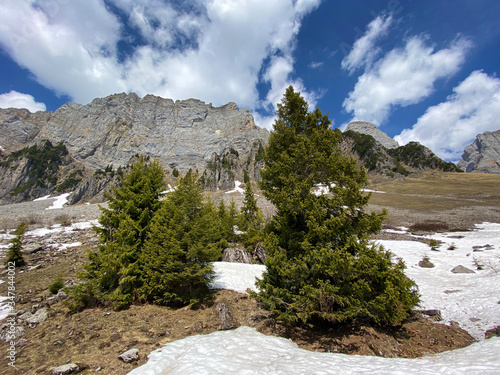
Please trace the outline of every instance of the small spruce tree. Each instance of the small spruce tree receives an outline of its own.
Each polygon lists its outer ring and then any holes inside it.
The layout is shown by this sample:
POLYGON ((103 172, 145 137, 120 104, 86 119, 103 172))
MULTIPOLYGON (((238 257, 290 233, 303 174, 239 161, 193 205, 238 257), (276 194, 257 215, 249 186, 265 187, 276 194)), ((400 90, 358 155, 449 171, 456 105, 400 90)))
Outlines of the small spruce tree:
POLYGON ((13 263, 14 263, 15 267, 21 267, 26 265, 22 252, 22 247, 24 235, 27 229, 27 223, 21 222, 17 227, 14 233, 15 236, 10 242, 11 245, 7 253, 7 258, 5 262, 5 266, 7 267, 13 263))
POLYGON ((264 221, 262 213, 257 204, 257 201, 253 192, 250 181, 248 181, 245 186, 243 205, 240 210, 238 225, 239 229, 245 233, 242 236, 242 242, 247 246, 253 247, 257 243, 262 241, 264 226, 264 221))
POLYGON ((145 158, 139 157, 132 167, 129 173, 125 174, 120 185, 112 188, 110 193, 106 194, 109 209, 101 207, 102 212, 99 222, 101 226, 95 228, 101 242, 96 253, 89 253, 89 264, 85 265, 86 273, 82 276, 92 282, 103 296, 112 300, 118 309, 129 306, 138 296, 137 290, 140 285, 141 264, 139 262, 139 258, 150 229, 150 222, 154 215, 161 207, 160 196, 165 187, 163 170, 158 160, 148 163, 145 158))
POLYGON ((268 255, 266 261, 267 270, 257 284, 261 293, 253 295, 280 319, 290 323, 322 321, 337 322, 358 318, 368 318, 380 323, 399 323, 408 315, 419 300, 415 284, 404 275, 402 262, 392 264, 390 252, 369 243, 368 236, 379 231, 386 213, 366 213, 364 209, 370 197, 360 189, 367 182, 366 171, 352 158, 343 156, 339 148, 341 131, 331 129, 331 121, 317 109, 313 112, 308 112, 308 103, 289 86, 277 110, 277 118, 264 155, 265 167, 261 172, 263 193, 275 206, 277 211, 269 227, 265 245, 268 255), (318 185, 328 188, 329 194, 314 194, 318 185))
MULTIPOLYGON (((175 305, 194 304, 206 298, 209 293, 209 284, 213 277, 212 267, 211 263, 221 257, 222 249, 227 244, 223 237, 223 231, 217 210, 211 202, 203 202, 202 191, 191 170, 187 175, 183 177, 174 192, 169 193, 161 208, 151 223, 151 232, 141 255, 142 273, 142 291, 145 298, 153 303, 175 305)), ((219 214, 223 210, 219 205, 219 214)))

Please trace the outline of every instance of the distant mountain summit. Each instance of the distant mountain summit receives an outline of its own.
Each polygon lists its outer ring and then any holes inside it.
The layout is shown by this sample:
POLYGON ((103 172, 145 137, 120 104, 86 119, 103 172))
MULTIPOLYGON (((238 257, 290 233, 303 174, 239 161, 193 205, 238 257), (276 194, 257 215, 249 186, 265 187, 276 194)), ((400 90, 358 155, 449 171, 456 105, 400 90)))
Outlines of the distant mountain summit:
POLYGON ((485 173, 500 174, 500 130, 492 132, 485 132, 481 134, 478 134, 474 142, 465 148, 462 157, 462 159, 457 165, 466 172, 474 172, 485 173))
POLYGON ((348 124, 345 131, 354 131, 358 133, 370 135, 378 142, 387 149, 391 149, 399 147, 399 143, 390 137, 385 133, 379 129, 372 123, 359 121, 355 121, 348 124))
POLYGON ((365 122, 352 122, 347 127, 343 135, 342 148, 344 153, 350 155, 357 157, 367 170, 368 172, 393 177, 399 175, 406 176, 413 172, 423 170, 439 170, 447 172, 462 172, 455 164, 444 161, 435 155, 431 150, 417 142, 411 142, 403 146, 399 146, 399 144, 385 133, 380 130, 373 124, 365 122))

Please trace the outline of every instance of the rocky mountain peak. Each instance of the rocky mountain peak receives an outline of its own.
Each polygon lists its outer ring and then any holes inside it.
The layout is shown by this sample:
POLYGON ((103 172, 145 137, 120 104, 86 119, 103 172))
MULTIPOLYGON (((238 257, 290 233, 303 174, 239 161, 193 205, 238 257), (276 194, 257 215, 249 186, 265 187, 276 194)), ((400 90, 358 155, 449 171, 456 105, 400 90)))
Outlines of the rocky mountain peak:
POLYGON ((379 129, 372 123, 359 121, 355 121, 348 124, 346 130, 347 131, 351 130, 362 134, 366 134, 371 136, 377 141, 381 144, 388 149, 391 149, 399 147, 399 143, 390 137, 385 133, 379 129))
POLYGON ((466 172, 474 172, 500 174, 500 130, 492 132, 488 131, 478 135, 473 143, 465 148, 462 156, 462 160, 456 165, 466 172))
POLYGON ((25 174, 35 161, 32 146, 49 141, 52 147, 64 147, 69 156, 58 164, 59 171, 67 169, 64 176, 54 177, 45 189, 61 189, 61 184, 66 181, 83 184, 94 186, 96 192, 101 186, 101 180, 88 182, 88 177, 103 170, 108 171, 126 166, 135 155, 158 158, 166 168, 184 173, 190 169, 197 170, 206 179, 206 185, 214 189, 233 184, 233 180, 243 178, 243 167, 249 175, 258 176, 258 162, 250 163, 269 138, 269 131, 257 127, 249 110, 240 108, 233 101, 217 108, 198 99, 176 100, 147 95, 142 98, 134 93, 122 93, 95 99, 87 105, 67 103, 54 112, 49 111, 32 113, 26 110, 0 109, 0 171, 0 203, 36 198, 42 191, 34 189, 36 182, 26 178, 25 174), (20 158, 27 158, 28 164, 23 170, 20 158), (15 159, 10 154, 22 150, 15 159))

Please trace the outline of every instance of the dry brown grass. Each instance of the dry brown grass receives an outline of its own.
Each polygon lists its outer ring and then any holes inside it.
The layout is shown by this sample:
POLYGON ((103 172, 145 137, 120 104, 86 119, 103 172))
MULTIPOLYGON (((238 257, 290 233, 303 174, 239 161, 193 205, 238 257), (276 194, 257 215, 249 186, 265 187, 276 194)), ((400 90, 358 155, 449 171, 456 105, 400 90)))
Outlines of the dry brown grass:
POLYGON ((479 174, 424 172, 419 177, 408 178, 404 181, 396 180, 387 180, 371 184, 369 188, 385 192, 385 194, 373 193, 370 202, 371 208, 377 211, 386 208, 390 211, 387 224, 398 226, 402 225, 409 226, 429 221, 442 222, 451 230, 461 228, 470 228, 474 224, 486 221, 495 222, 500 222, 500 175, 479 174))

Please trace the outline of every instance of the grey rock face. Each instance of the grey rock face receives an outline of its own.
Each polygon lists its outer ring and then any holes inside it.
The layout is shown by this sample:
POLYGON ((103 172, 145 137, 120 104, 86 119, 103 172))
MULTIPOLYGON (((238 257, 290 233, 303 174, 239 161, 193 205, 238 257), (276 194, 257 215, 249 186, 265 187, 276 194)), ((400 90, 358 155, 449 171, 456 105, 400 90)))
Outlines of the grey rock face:
POLYGON ((214 107, 199 100, 191 99, 179 101, 148 95, 141 99, 137 95, 133 94, 118 94, 94 100, 89 105, 66 104, 59 108, 43 126, 37 135, 39 139, 49 139, 54 143, 63 142, 73 157, 91 167, 103 169, 111 163, 116 167, 126 165, 134 154, 145 155, 160 159, 164 164, 184 172, 190 168, 204 170, 207 161, 211 160, 213 152, 220 155, 233 147, 240 155, 249 153, 256 139, 268 140, 268 132, 257 127, 250 112, 245 109, 238 109, 234 102, 221 107, 214 107))
MULTIPOLYGON (((229 103, 221 107, 216 107, 195 99, 175 101, 151 95, 140 98, 135 94, 122 93, 94 100, 86 105, 71 103, 65 104, 53 113, 48 111, 31 114, 28 110, 10 109, 0 109, 0 158, 12 152, 47 140, 56 145, 62 142, 69 153, 57 175, 57 184, 61 184, 73 172, 80 171, 81 181, 75 188, 69 204, 90 200, 101 202, 99 195, 112 181, 107 177, 100 179, 92 177, 96 169, 104 170, 109 166, 116 168, 126 166, 136 154, 157 158, 167 167, 185 173, 190 169, 210 172, 205 175, 206 185, 214 190, 232 185, 234 179, 243 177, 243 165, 253 166, 246 172, 258 176, 259 172, 256 163, 250 163, 259 147, 267 143, 269 132, 256 126, 250 112, 245 109, 239 109, 235 103, 229 103)), ((30 165, 26 159, 20 159, 11 165, 0 166, 0 204, 17 203, 53 193, 56 188, 55 184, 46 185, 45 190, 36 188, 29 179, 30 165)))
POLYGON ((366 122, 356 121, 348 124, 346 131, 351 130, 359 133, 371 135, 374 139, 380 143, 388 149, 398 148, 399 146, 398 142, 391 138, 385 133, 377 128, 374 124, 366 122))
POLYGON ((500 130, 493 132, 487 132, 477 135, 476 140, 470 145, 465 148, 462 157, 462 159, 457 165, 466 172, 490 173, 495 174, 500 174, 500 130))
POLYGON ((222 261, 227 262, 244 263, 251 264, 253 259, 252 258, 251 254, 243 248, 226 248, 223 253, 223 256, 222 261))

